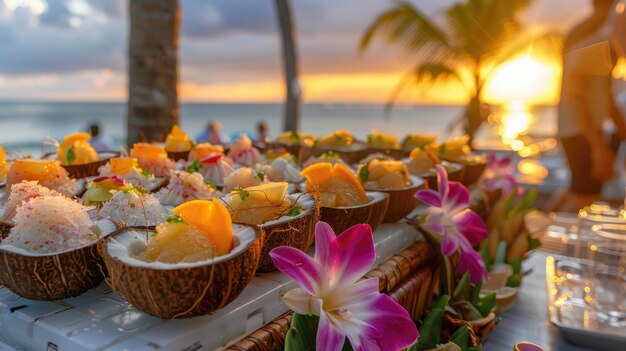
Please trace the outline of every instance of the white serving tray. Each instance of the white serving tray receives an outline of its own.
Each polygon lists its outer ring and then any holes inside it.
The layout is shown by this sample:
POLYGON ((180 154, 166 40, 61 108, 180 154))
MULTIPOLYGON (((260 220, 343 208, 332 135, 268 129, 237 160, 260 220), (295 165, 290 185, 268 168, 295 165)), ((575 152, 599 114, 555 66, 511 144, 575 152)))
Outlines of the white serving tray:
MULTIPOLYGON (((29 300, 18 297, 4 287, 0 287, 0 350, 77 351, 105 350, 110 351, 174 351, 223 350, 284 313, 288 310, 281 300, 282 295, 297 285, 279 271, 257 276, 235 301, 213 315, 183 320, 166 321, 150 316, 135 309, 105 284, 78 297, 57 302, 42 302, 29 300)), ((378 264, 416 241, 420 236, 416 230, 403 222, 392 224, 382 224, 374 234, 378 264)))

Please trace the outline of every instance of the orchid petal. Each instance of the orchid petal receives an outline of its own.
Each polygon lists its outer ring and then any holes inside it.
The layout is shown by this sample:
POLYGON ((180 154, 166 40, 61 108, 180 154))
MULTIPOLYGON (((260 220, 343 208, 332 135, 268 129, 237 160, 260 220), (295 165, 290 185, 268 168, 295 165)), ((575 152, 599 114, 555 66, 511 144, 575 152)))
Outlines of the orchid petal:
POLYGON ((336 251, 333 246, 334 241, 336 240, 336 236, 332 228, 327 222, 319 221, 315 227, 315 250, 314 259, 323 267, 335 266, 334 260, 341 259, 332 254, 336 251))
POLYGON ((438 192, 440 193, 444 201, 448 190, 448 177, 446 169, 440 164, 435 165, 435 166, 437 173, 438 192))
POLYGON ((448 235, 444 235, 441 242, 441 250, 443 255, 446 256, 450 256, 456 251, 458 244, 448 235))
POLYGON ((374 351, 378 350, 387 351, 394 351, 403 349, 413 344, 417 339, 419 335, 415 324, 411 319, 406 309, 385 294, 379 294, 376 299, 363 302, 345 307, 350 312, 344 316, 334 316, 340 322, 339 326, 349 339, 354 351, 374 351))
POLYGON ((469 242, 472 246, 480 244, 486 237, 488 230, 486 225, 482 219, 474 212, 467 209, 453 216, 453 220, 457 227, 457 229, 469 242))
POLYGON ((334 249, 337 250, 333 254, 336 259, 333 266, 327 267, 329 280, 334 283, 347 284, 351 284, 357 281, 370 270, 376 259, 376 256, 372 231, 368 224, 358 224, 349 228, 337 237, 334 249))
POLYGON ((296 313, 304 315, 319 315, 321 312, 317 307, 321 305, 321 300, 317 297, 311 295, 301 288, 294 288, 286 293, 282 298, 286 306, 290 309, 296 313))
POLYGON ((322 311, 320 317, 316 339, 316 350, 340 351, 342 349, 345 339, 345 335, 338 329, 333 326, 326 313, 322 311))
POLYGON ((418 191, 417 191, 415 195, 415 198, 428 205, 436 207, 440 207, 442 206, 441 197, 439 193, 434 191, 435 190, 427 189, 423 189, 418 191))
POLYGON ((426 210, 426 217, 424 222, 422 226, 429 231, 441 235, 447 235, 447 230, 443 222, 445 214, 442 209, 436 208, 430 208, 426 210))
POLYGON ((457 267, 459 273, 463 274, 467 271, 469 271, 472 284, 476 284, 483 280, 487 280, 487 271, 483 260, 481 256, 475 251, 471 247, 467 248, 461 245, 461 251, 457 267))
POLYGON ((309 294, 314 295, 322 284, 322 277, 319 264, 306 254, 301 251, 294 248, 281 246, 272 250, 270 254, 277 268, 290 277, 302 288, 309 294))
POLYGON ((340 292, 336 292, 333 296, 333 308, 337 306, 342 306, 339 308, 345 308, 356 301, 358 302, 369 301, 376 298, 380 294, 379 289, 380 287, 378 278, 368 278, 359 281, 352 285, 343 287, 340 292))
POLYGON ((453 214, 464 209, 468 208, 470 204, 470 197, 469 190, 462 184, 458 182, 449 182, 449 186, 448 190, 447 195, 443 200, 443 205, 450 214, 453 214))

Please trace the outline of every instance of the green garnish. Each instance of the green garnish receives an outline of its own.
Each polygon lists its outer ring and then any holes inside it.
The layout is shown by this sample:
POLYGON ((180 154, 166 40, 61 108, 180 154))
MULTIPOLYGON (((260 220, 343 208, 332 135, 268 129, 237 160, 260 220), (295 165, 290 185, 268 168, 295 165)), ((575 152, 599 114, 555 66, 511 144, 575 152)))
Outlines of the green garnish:
POLYGON ((190 173, 198 172, 203 166, 198 160, 194 160, 187 168, 187 172, 190 173))
POLYGON ((262 171, 256 171, 254 175, 254 177, 258 179, 262 182, 265 180, 265 173, 262 171))
POLYGON ((140 173, 144 176, 149 177, 153 175, 153 172, 150 171, 146 169, 141 169, 141 172, 140 173))
POLYGON ((445 153, 446 149, 445 144, 441 144, 438 149, 439 156, 440 155, 446 154, 445 153))
POLYGON ((323 159, 338 159, 340 158, 339 154, 333 151, 327 151, 323 153, 322 156, 323 159))
POLYGON ((217 190, 217 185, 213 182, 209 180, 205 180, 205 184, 211 188, 215 190, 217 190))
POLYGON ((76 155, 73 146, 71 146, 67 151, 66 157, 68 165, 72 165, 76 158, 76 155))
POLYGON ((301 140, 300 139, 300 137, 298 133, 299 132, 294 131, 293 130, 290 134, 289 138, 292 140, 297 141, 301 140))
POLYGON ((369 163, 366 164, 360 168, 358 176, 359 176, 359 178, 362 182, 366 182, 369 176, 369 163))
POLYGON ((167 218, 166 222, 169 223, 186 223, 180 216, 176 215, 175 215, 168 218, 167 218))
POLYGON ((190 139, 190 144, 192 149, 196 148, 197 144, 195 141, 191 140, 190 139))
POLYGON ((302 207, 298 205, 290 208, 289 213, 288 211, 287 216, 294 217, 300 215, 302 211, 302 207))
POLYGON ((245 201, 249 196, 250 195, 249 192, 242 188, 237 188, 235 191, 239 196, 242 201, 245 201))

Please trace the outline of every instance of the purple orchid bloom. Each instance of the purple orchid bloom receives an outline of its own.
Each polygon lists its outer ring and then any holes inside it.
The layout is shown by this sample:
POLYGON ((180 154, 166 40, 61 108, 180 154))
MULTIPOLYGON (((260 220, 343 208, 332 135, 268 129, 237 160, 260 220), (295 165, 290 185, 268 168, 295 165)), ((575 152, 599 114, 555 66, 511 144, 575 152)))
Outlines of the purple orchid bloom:
POLYGON ((283 301, 294 312, 305 315, 316 315, 320 317, 316 341, 316 350, 337 351, 341 350, 347 336, 354 350, 401 350, 413 344, 419 336, 416 326, 405 309, 388 296, 379 292, 378 278, 360 279, 371 269, 376 257, 371 228, 366 224, 354 225, 338 236, 326 222, 318 222, 315 229, 315 253, 314 258, 299 250, 289 247, 277 247, 270 254, 277 268, 295 280, 300 287, 287 292, 283 297, 283 301))
POLYGON ((514 171, 514 167, 512 164, 510 157, 504 157, 497 160, 494 152, 489 153, 487 165, 482 177, 482 184, 484 189, 489 191, 501 189, 503 196, 507 196, 517 189, 517 183, 513 175, 514 171))
POLYGON ((436 165, 438 184, 438 191, 427 189, 418 191, 414 196, 420 201, 431 206, 425 212, 425 218, 422 226, 427 230, 441 236, 441 250, 443 255, 450 256, 460 249, 460 255, 457 269, 462 274, 469 270, 472 283, 476 284, 487 276, 486 268, 481 256, 472 247, 481 243, 487 236, 487 227, 483 220, 474 212, 469 209, 470 197, 468 189, 459 182, 448 182, 447 172, 443 166, 436 165))

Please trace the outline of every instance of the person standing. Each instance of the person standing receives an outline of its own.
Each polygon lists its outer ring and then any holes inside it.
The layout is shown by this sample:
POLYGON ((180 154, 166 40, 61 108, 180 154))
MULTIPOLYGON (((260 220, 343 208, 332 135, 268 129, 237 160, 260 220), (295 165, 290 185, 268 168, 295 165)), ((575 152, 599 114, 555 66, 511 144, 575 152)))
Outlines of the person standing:
POLYGON ((89 127, 91 138, 89 142, 93 148, 97 151, 108 151, 112 150, 114 146, 113 140, 109 135, 103 134, 99 124, 100 123, 94 122, 89 127))
POLYGON ((568 190, 550 203, 548 210, 577 211, 581 208, 601 199, 602 186, 614 176, 615 153, 626 130, 623 131, 623 119, 619 110, 616 106, 611 86, 612 79, 610 73, 613 63, 613 55, 608 41, 612 22, 615 16, 613 0, 593 0, 594 12, 590 17, 577 25, 567 35, 564 44, 563 70, 561 96, 558 108, 558 136, 568 161, 571 172, 571 183, 568 190), (610 118, 614 121, 621 136, 604 134, 604 125, 610 118))

